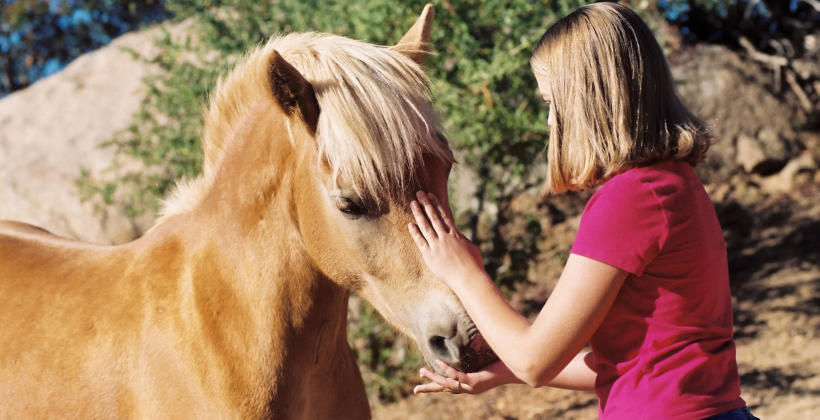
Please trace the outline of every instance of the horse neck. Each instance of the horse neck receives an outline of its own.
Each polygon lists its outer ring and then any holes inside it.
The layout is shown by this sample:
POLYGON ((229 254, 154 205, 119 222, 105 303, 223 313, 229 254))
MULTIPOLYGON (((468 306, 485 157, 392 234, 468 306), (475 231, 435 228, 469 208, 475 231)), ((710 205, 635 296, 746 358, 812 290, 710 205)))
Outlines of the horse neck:
MULTIPOLYGON (((230 252, 224 253, 237 277, 232 280, 257 297, 264 296, 264 302, 256 302, 276 312, 274 330, 279 331, 289 328, 298 328, 316 312, 331 313, 337 318, 345 318, 347 293, 321 274, 304 248, 293 204, 296 188, 304 188, 310 177, 311 148, 303 147, 314 140, 310 138, 289 139, 293 131, 283 119, 265 118, 252 113, 228 142, 207 193, 193 212, 201 226, 219 226, 209 234, 217 237, 220 244, 232 244, 230 252)), ((261 107, 253 112, 260 115, 269 112, 269 108, 261 107)))
POLYGON ((256 127, 238 132, 229 145, 236 151, 227 150, 203 199, 192 210, 166 219, 154 235, 186 238, 186 265, 193 268, 193 310, 201 321, 202 332, 212 352, 220 355, 221 365, 233 367, 237 379, 231 393, 247 399, 247 388, 269 390, 258 397, 258 403, 282 399, 276 396, 300 388, 296 385, 312 371, 329 371, 331 366, 325 366, 328 354, 338 353, 341 347, 349 354, 346 341, 347 291, 322 275, 303 248, 290 201, 295 182, 305 182, 293 173, 295 163, 304 158, 281 133, 270 132, 271 127, 256 127), (255 142, 258 137, 280 141, 255 142))
POLYGON ((227 405, 244 407, 248 418, 267 412, 283 413, 293 406, 294 392, 306 393, 306 381, 317 384, 325 381, 315 379, 335 370, 331 359, 341 354, 349 354, 346 338, 348 292, 323 276, 290 242, 233 230, 230 223, 221 225, 201 214, 174 217, 139 241, 146 260, 174 252, 177 261, 161 268, 184 267, 173 271, 179 278, 156 281, 156 289, 170 289, 169 284, 182 293, 178 309, 165 307, 166 312, 183 314, 179 331, 197 365, 201 366, 202 383, 225 397, 227 405))

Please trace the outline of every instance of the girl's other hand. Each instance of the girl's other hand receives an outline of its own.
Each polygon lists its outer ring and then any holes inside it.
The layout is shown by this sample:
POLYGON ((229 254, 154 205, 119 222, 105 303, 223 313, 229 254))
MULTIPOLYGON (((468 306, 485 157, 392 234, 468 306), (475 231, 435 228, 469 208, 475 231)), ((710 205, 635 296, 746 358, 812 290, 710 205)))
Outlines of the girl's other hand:
POLYGON ((408 225, 412 238, 421 252, 426 264, 433 273, 452 288, 467 281, 471 278, 480 278, 484 273, 483 265, 479 250, 474 244, 457 230, 448 209, 444 209, 435 195, 420 191, 416 193, 418 201, 411 201, 411 208, 416 222, 408 225))
POLYGON ((444 375, 439 374, 426 368, 421 368, 419 373, 421 378, 431 381, 417 386, 412 390, 415 395, 426 393, 440 392, 477 394, 481 393, 498 385, 496 378, 497 374, 489 369, 471 373, 464 373, 453 368, 440 360, 435 360, 444 373, 444 375))

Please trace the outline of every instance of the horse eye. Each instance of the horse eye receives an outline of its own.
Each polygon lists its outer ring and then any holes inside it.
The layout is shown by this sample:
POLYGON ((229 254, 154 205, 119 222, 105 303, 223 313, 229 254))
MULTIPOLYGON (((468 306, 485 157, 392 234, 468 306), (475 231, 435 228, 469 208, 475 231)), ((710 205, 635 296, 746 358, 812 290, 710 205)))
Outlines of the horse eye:
POLYGON ((336 201, 336 205, 338 210, 345 214, 349 216, 356 217, 366 214, 367 210, 362 206, 356 203, 349 199, 342 197, 338 197, 336 201))

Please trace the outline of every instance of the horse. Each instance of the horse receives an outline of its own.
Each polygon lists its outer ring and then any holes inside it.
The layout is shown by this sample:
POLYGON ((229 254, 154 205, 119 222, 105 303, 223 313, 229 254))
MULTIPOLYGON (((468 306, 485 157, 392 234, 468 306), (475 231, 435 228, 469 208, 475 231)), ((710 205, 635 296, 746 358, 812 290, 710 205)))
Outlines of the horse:
POLYGON ((347 306, 350 291, 364 297, 393 325, 416 342, 428 363, 437 358, 469 371, 484 363, 476 328, 453 293, 427 269, 408 232, 409 204, 416 189, 432 191, 446 203, 446 181, 454 158, 432 107, 429 83, 422 65, 428 52, 432 10, 429 4, 397 45, 386 48, 330 34, 300 33, 276 36, 247 54, 228 75, 220 79, 203 114, 203 173, 197 178, 179 183, 154 226, 141 237, 123 245, 101 246, 59 237, 34 226, 7 220, 0 225, 0 418, 206 418, 359 419, 371 416, 363 382, 346 336, 347 306))

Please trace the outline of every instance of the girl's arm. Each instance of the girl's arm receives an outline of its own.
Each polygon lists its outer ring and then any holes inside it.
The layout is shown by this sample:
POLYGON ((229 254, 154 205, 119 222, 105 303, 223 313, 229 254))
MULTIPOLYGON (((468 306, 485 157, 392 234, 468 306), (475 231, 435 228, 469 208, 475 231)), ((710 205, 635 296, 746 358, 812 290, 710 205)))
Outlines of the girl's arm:
POLYGON ((432 202, 424 192, 418 192, 418 202, 411 203, 416 222, 408 227, 430 270, 449 285, 456 294, 490 346, 513 374, 524 382, 533 386, 545 385, 558 375, 589 340, 609 310, 627 274, 624 270, 572 253, 555 288, 533 324, 508 305, 484 270, 476 247, 456 230, 450 214, 432 197, 432 202))

